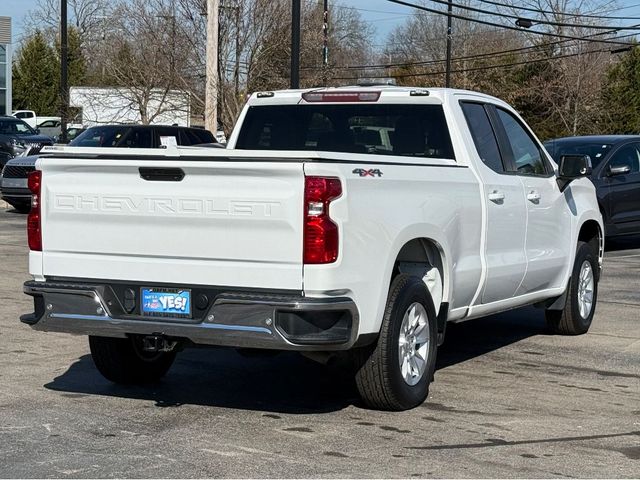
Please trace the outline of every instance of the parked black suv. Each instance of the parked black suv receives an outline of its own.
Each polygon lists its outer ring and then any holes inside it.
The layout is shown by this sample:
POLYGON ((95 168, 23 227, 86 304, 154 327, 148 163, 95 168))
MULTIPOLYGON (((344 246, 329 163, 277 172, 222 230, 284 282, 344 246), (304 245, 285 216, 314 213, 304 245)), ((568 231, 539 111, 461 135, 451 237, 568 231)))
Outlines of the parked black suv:
MULTIPOLYGON (((212 133, 203 129, 175 126, 135 125, 107 125, 88 128, 70 142, 69 146, 89 147, 158 148, 167 143, 167 139, 175 138, 177 145, 186 146, 199 145, 224 148, 221 144, 217 143, 212 133)), ((27 186, 27 175, 35 169, 36 160, 47 155, 42 154, 15 158, 9 161, 3 169, 0 179, 0 191, 3 200, 10 204, 17 210, 25 213, 30 210, 31 193, 27 186)))
POLYGON ((163 145, 162 138, 175 138, 177 145, 188 146, 200 144, 217 143, 212 133, 207 130, 195 128, 177 126, 145 125, 106 125, 92 127, 83 132, 70 142, 69 146, 88 147, 159 148, 163 145))
POLYGON ((605 135, 597 136, 568 137, 551 140, 544 143, 545 148, 558 163, 562 155, 589 155, 592 161, 593 171, 590 177, 596 188, 598 201, 605 225, 605 233, 608 238, 623 235, 640 233, 640 136, 630 135, 605 135))
POLYGON ((11 116, 0 116, 0 169, 4 166, 8 160, 26 152, 33 154, 38 152, 44 146, 53 144, 52 138, 44 135, 40 135, 38 130, 34 130, 28 124, 21 120, 11 116))

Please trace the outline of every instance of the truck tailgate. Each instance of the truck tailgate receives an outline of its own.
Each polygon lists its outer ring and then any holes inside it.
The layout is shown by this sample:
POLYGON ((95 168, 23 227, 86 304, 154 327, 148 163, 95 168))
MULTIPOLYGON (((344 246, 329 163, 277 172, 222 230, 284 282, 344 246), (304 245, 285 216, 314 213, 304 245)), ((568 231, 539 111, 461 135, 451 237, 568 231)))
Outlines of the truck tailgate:
POLYGON ((155 283, 187 284, 302 290, 302 262, 304 174, 302 162, 137 160, 119 159, 72 159, 51 158, 39 162, 43 177, 42 197, 43 273, 46 277, 90 278, 108 280, 145 281, 155 283), (163 178, 162 173, 170 173, 180 168, 185 175, 181 180, 163 178))

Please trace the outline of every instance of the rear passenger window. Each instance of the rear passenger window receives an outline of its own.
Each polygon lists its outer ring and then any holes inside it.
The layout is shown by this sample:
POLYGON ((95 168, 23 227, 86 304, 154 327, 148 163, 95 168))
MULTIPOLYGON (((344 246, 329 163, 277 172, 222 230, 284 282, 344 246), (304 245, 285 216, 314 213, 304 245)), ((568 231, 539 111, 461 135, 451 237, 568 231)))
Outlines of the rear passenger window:
POLYGON ((482 104, 467 102, 461 102, 461 106, 479 155, 485 165, 497 173, 504 173, 504 168, 496 137, 490 122, 487 112, 482 104))

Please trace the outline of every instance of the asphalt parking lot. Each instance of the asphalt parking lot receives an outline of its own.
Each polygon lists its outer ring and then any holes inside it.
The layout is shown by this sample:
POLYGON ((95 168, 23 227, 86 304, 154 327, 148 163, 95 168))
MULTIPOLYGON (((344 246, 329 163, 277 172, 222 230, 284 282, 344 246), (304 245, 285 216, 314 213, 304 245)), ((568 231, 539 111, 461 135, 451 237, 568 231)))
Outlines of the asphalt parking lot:
POLYGON ((589 334, 578 337, 551 336, 545 332, 542 312, 529 308, 453 326, 441 351, 429 399, 423 406, 401 414, 372 411, 360 407, 353 387, 346 375, 293 354, 247 359, 228 349, 195 349, 183 351, 163 382, 150 388, 124 388, 109 383, 94 370, 86 338, 35 332, 18 321, 19 314, 31 311, 31 299, 20 292, 27 276, 26 217, 2 206, 0 213, 0 477, 545 477, 640 477, 640 239, 629 239, 607 252, 596 316, 589 334))

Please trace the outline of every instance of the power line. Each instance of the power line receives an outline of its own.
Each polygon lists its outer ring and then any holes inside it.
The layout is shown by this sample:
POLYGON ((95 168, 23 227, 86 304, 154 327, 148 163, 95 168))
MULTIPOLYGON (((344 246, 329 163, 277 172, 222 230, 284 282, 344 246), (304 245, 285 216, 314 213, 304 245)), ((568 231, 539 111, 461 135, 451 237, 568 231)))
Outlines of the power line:
MULTIPOLYGON (((490 65, 453 70, 450 73, 465 73, 469 72, 511 67, 551 61, 595 53, 605 53, 603 52, 613 53, 613 51, 608 49, 598 49, 585 52, 560 55, 549 58, 547 58, 528 60, 496 65, 490 65)), ((392 77, 397 78, 445 75, 445 71, 439 71, 437 72, 413 73, 378 76, 373 76, 367 75, 367 78, 375 79, 392 77)), ((361 77, 333 77, 334 80, 359 80, 361 77)))
MULTIPOLYGON (((385 64, 369 65, 351 65, 343 67, 333 67, 339 70, 344 70, 385 69, 398 67, 419 66, 427 66, 445 62, 447 59, 434 59, 436 60, 431 60, 416 62, 401 62, 385 64)), ((487 57, 502 57, 512 53, 525 52, 529 50, 538 50, 546 47, 550 44, 544 44, 542 45, 537 45, 517 48, 500 51, 477 54, 459 57, 454 57, 452 60, 457 62, 462 61, 486 58, 487 57)), ((305 69, 317 69, 321 67, 307 67, 305 69)))
MULTIPOLYGON (((541 44, 515 48, 506 50, 491 52, 477 54, 452 58, 456 61, 468 60, 486 57, 494 57, 531 50, 537 50, 544 49, 562 43, 567 42, 571 40, 563 40, 559 41, 541 44)), ((413 62, 402 62, 383 64, 359 65, 353 65, 342 67, 334 67, 341 70, 356 69, 377 69, 398 67, 427 65, 445 62, 445 59, 439 59, 437 60, 432 60, 413 62)), ((619 39, 637 35, 635 34, 628 34, 617 37, 619 39)), ((306 69, 314 69, 319 67, 306 67, 306 69)))
MULTIPOLYGON (((616 29, 623 30, 640 30, 639 26, 633 27, 602 25, 596 25, 578 24, 552 21, 550 20, 530 19, 533 23, 574 28, 582 28, 606 30, 616 29)), ((521 19, 520 16, 492 11, 487 10, 456 3, 451 3, 451 5, 457 8, 477 13, 505 18, 510 18, 516 20, 521 19)), ((448 6, 450 3, 446 0, 428 0, 434 3, 448 6)), ((388 0, 394 3, 400 3, 393 0, 388 0)))
MULTIPOLYGON (((497 27, 504 29, 522 32, 521 28, 501 24, 484 20, 476 19, 453 13, 449 13, 442 11, 414 4, 400 0, 386 0, 389 2, 398 4, 441 15, 450 15, 451 17, 476 23, 497 27)), ((528 33, 544 36, 577 40, 591 41, 584 38, 561 34, 557 34, 532 30, 528 33)), ((630 43, 623 43, 610 40, 595 40, 599 43, 615 44, 628 46, 630 43)), ((620 30, 617 26, 615 30, 620 30)))
MULTIPOLYGON (((519 10, 532 12, 540 14, 548 14, 564 16, 568 17, 581 18, 606 19, 609 20, 640 20, 640 17, 613 16, 601 14, 586 14, 562 12, 558 12, 550 10, 536 9, 531 7, 510 5, 491 0, 477 0, 480 2, 506 8, 511 8, 519 10)), ((640 4, 635 4, 635 5, 614 9, 610 11, 617 11, 629 8, 634 8, 640 5, 640 4)))
MULTIPOLYGON (((556 45, 573 41, 581 41, 603 36, 618 32, 622 29, 615 27, 608 31, 591 33, 582 37, 574 37, 563 40, 557 40, 544 44, 545 46, 556 45)), ((488 33, 496 33, 502 31, 504 25, 500 25, 496 28, 489 28, 485 30, 470 32, 459 33, 453 36, 456 38, 462 38, 471 37, 475 35, 480 35, 488 33)), ((633 37, 637 35, 636 33, 631 33, 611 38, 611 40, 617 40, 624 38, 633 37)), ((398 45, 406 45, 403 43, 393 42, 386 42, 375 46, 398 45)), ((442 37, 434 37, 426 39, 421 39, 424 41, 437 41, 442 40, 442 37)), ((601 43, 601 40, 590 40, 595 43, 601 43)), ((538 48, 537 44, 526 48, 538 48)), ((446 12, 440 12, 440 15, 446 15, 446 12)), ((640 23, 633 26, 640 27, 640 23)), ((630 45, 626 43, 623 45, 630 45)))
MULTIPOLYGON (((404 14, 396 12, 376 10, 363 8, 347 6, 343 5, 335 4, 330 4, 330 8, 336 8, 349 10, 353 10, 371 13, 377 13, 391 15, 395 15, 410 16, 414 14, 404 14)), ((308 3, 317 3, 312 1, 308 3)))
MULTIPOLYGON (((385 64, 365 65, 350 65, 342 67, 334 66, 336 70, 353 70, 376 69, 384 69, 398 67, 421 66, 426 66, 433 65, 445 62, 447 59, 437 59, 418 62, 402 62, 385 64)), ((480 59, 490 57, 502 57, 512 53, 525 52, 529 50, 539 50, 553 45, 554 43, 535 45, 526 47, 522 47, 505 50, 465 56, 452 58, 456 62, 469 60, 480 59)), ((305 67, 304 70, 316 70, 321 67, 305 67)), ((592 53, 589 51, 585 52, 579 52, 571 55, 578 55, 592 53)))

